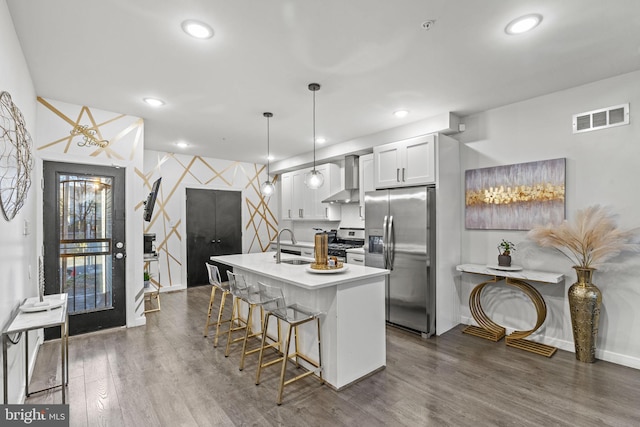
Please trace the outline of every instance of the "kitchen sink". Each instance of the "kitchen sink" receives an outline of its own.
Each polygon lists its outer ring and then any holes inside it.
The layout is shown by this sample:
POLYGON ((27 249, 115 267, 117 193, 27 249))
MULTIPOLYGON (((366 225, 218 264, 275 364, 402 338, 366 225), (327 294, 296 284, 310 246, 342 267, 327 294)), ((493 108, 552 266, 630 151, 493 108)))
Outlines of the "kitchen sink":
POLYGON ((280 262, 294 265, 304 265, 309 264, 313 261, 302 259, 285 259, 287 260, 283 260, 280 262))

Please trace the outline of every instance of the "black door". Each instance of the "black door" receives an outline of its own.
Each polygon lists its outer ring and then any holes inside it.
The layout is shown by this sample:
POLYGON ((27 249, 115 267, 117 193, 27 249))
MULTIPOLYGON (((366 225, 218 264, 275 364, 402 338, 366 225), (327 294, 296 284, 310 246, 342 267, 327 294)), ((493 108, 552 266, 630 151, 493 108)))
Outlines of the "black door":
MULTIPOLYGON (((125 170, 120 168, 52 162, 45 161, 43 165, 44 177, 43 215, 44 235, 44 262, 45 294, 68 293, 69 331, 71 335, 126 325, 125 274, 126 245, 125 240, 125 170)), ((59 328, 51 328, 44 332, 47 339, 59 336, 59 328)))
MULTIPOLYGON (((211 256, 218 255, 238 254, 242 253, 241 192, 235 191, 195 189, 186 189, 187 270, 187 287, 208 284, 207 272, 204 264, 209 261, 211 256)), ((226 272, 230 267, 214 262, 219 267, 223 282, 227 280, 226 272)))

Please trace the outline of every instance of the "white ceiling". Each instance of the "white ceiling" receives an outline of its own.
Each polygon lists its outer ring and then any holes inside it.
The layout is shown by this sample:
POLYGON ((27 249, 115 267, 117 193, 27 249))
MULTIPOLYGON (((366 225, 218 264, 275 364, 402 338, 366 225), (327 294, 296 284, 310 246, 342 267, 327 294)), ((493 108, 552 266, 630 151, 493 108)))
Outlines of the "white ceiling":
POLYGON ((306 88, 311 81, 323 85, 317 95, 317 134, 326 137, 328 146, 451 111, 460 116, 640 69, 640 0, 358 0, 6 0, 38 94, 43 97, 138 116, 145 119, 145 148, 257 163, 266 163, 266 120, 261 113, 271 111, 271 151, 276 161, 312 150, 312 93, 306 88), (512 19, 530 13, 541 13, 544 21, 531 33, 508 37, 503 30, 512 19), (182 32, 181 21, 188 19, 204 20, 214 28, 214 38, 196 41, 182 32), (160 97, 167 105, 154 109, 141 102, 147 96, 160 97), (408 109, 411 113, 401 120, 391 115, 397 109, 408 109), (422 21, 436 20, 430 31, 421 28, 422 21), (191 145, 183 150, 174 146, 178 140, 191 145))

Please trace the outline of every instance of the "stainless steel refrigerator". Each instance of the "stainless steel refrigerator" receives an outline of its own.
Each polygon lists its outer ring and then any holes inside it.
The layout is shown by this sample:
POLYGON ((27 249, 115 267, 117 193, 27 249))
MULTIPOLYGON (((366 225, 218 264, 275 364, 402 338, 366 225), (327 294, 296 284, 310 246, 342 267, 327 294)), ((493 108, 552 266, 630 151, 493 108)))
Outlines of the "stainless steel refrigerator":
POLYGON ((387 276, 386 291, 386 319, 388 323, 412 330, 428 337, 435 332, 435 270, 430 267, 435 264, 435 187, 412 187, 368 192, 365 195, 365 264, 369 266, 388 269, 392 272, 387 276))

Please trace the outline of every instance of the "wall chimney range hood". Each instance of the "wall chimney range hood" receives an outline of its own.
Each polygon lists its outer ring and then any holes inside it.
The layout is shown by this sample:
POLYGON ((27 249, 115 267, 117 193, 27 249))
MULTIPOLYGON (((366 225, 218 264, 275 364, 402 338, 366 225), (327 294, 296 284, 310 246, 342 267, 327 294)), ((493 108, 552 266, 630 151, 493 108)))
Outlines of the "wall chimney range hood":
POLYGON ((333 195, 322 201, 322 203, 339 203, 343 204, 354 203, 359 203, 359 191, 358 187, 359 173, 359 157, 354 155, 345 156, 344 175, 345 173, 345 189, 333 195))

